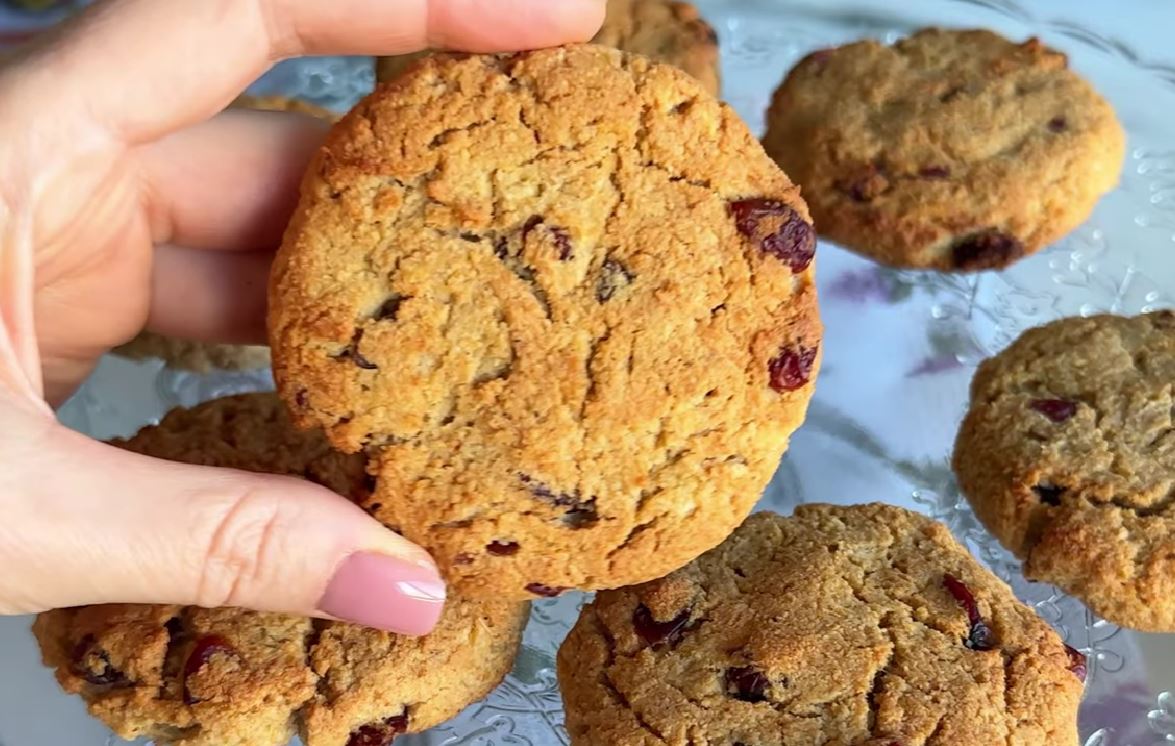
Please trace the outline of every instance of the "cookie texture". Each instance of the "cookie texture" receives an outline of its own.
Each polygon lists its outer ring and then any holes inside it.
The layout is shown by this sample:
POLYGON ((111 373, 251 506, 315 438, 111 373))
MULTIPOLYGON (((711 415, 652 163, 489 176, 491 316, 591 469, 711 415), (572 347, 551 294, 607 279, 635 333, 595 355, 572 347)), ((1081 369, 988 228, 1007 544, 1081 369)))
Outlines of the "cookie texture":
POLYGON ((213 370, 255 370, 267 367, 270 363, 270 353, 267 346, 212 343, 176 338, 144 330, 131 341, 114 349, 112 353, 133 360, 162 359, 169 368, 199 373, 207 373, 213 370))
POLYGON ((526 598, 642 581, 668 572, 720 542, 749 513, 805 412, 819 360, 820 331, 812 272, 814 234, 796 190, 733 112, 676 69, 598 46, 577 46, 516 55, 429 59, 363 102, 333 131, 305 180, 302 201, 273 267, 269 326, 278 388, 302 426, 322 425, 338 447, 377 453, 379 482, 368 508, 383 521, 430 550, 458 592, 475 597, 526 598))
MULTIPOLYGON (((674 0, 608 0, 605 22, 593 39, 593 43, 647 56, 656 62, 672 65, 693 76, 711 95, 718 95, 720 88, 719 45, 717 32, 703 19, 694 5, 674 0)), ((389 82, 401 75, 413 62, 430 54, 424 52, 415 54, 376 58, 376 76, 378 81, 389 82)))
MULTIPOLYGON (((452 717, 463 707, 487 694, 511 669, 528 613, 528 603, 450 600, 434 633, 417 639, 341 623, 228 608, 134 605, 103 605, 51 611, 40 615, 33 626, 45 660, 67 692, 81 695, 91 712, 124 738, 150 737, 157 743, 190 746, 283 746, 297 733, 308 746, 364 746, 387 743, 393 734, 424 730, 452 717)), ((334 452, 319 432, 299 432, 290 424, 276 395, 265 392, 216 400, 189 410, 177 410, 121 445, 144 454, 192 463, 298 476, 310 479, 356 501, 370 490, 363 457, 334 452)))
POLYGON ((1086 219, 1099 198, 1117 184, 1125 155, 1125 134, 1110 105, 1068 67, 1066 56, 1033 39, 1016 44, 991 32, 926 29, 889 47, 871 40, 809 54, 790 73, 772 99, 764 145, 802 187, 821 235, 890 266, 969 271, 1001 268, 1059 239, 1086 219))
POLYGON ((635 587, 601 592, 585 610, 558 652, 558 676, 566 709, 567 728, 573 746, 736 746, 942 746, 1071 746, 1077 742, 1077 711, 1083 688, 1085 658, 1073 651, 1001 581, 974 561, 942 525, 907 510, 879 504, 849 507, 801 505, 791 519, 764 512, 753 515, 721 545, 667 577, 635 587))
POLYGON ((1116 624, 1152 631, 1175 631, 1175 312, 1167 310, 1134 317, 1102 316, 1063 319, 1026 332, 1003 352, 981 364, 972 383, 970 407, 957 438, 952 462, 960 487, 987 528, 1022 560, 1026 577, 1055 584, 1116 624))
MULTIPOLYGON (((131 341, 114 349, 113 354, 134 360, 157 358, 163 360, 169 368, 207 374, 213 370, 256 370, 270 366, 270 354, 267 346, 211 343, 175 338, 144 330, 131 341)), ((338 117, 331 111, 299 99, 276 96, 241 96, 233 103, 232 108, 297 112, 330 121, 338 117)))

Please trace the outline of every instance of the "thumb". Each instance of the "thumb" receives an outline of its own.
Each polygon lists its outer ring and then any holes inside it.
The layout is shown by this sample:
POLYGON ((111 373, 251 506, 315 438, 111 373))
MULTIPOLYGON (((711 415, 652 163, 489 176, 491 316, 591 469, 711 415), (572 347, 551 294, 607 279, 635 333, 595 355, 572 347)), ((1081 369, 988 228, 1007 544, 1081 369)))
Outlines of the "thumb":
POLYGON ((0 613, 29 613, 57 607, 114 602, 243 607, 338 619, 406 634, 425 634, 437 623, 444 602, 444 583, 427 553, 383 526, 345 498, 301 479, 182 464, 152 458, 109 446, 53 424, 26 446, 0 440, 0 509, 0 566, 18 570, 0 574, 0 613))

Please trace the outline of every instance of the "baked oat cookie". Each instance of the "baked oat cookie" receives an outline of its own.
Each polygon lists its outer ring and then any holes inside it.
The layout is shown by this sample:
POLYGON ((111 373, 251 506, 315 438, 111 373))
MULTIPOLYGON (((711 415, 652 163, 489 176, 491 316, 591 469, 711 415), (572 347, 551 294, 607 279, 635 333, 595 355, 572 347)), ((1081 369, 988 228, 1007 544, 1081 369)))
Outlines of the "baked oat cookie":
POLYGON ((1081 599, 1098 614, 1118 624, 1151 631, 1175 631, 1175 311, 1160 311, 1132 318, 1109 316, 1063 319, 1026 332, 1007 349, 980 365, 971 387, 971 404, 955 444, 953 464, 961 489, 987 528, 1023 561, 1026 577, 1052 583, 1081 599))
MULTIPOLYGON (((676 0, 608 0, 605 23, 593 39, 593 43, 647 56, 656 62, 675 66, 696 78, 710 94, 717 96, 720 90, 719 46, 717 33, 701 16, 694 5, 676 0)), ((430 52, 376 58, 376 77, 379 82, 390 82, 404 72, 412 62, 427 56, 430 52)))
POLYGON ((754 514, 720 546, 667 577, 638 586, 602 592, 586 608, 558 652, 558 676, 572 745, 745 746, 992 746, 1073 746, 1077 741, 1077 712, 1083 689, 1086 663, 996 577, 980 566, 940 523, 896 507, 876 504, 850 507, 802 505, 790 519, 769 513, 754 514))
MULTIPOLYGON (((437 725, 488 693, 513 666, 529 604, 497 601, 475 602, 450 598, 436 631, 418 639, 340 623, 233 609, 137 605, 104 605, 52 611, 40 615, 33 626, 45 659, 66 691, 83 696, 91 712, 124 738, 149 737, 157 743, 190 746, 283 746, 297 732, 307 746, 365 746, 385 743, 394 733, 419 731, 437 725)), ((363 456, 338 454, 318 432, 299 432, 291 426, 276 395, 265 392, 216 400, 189 410, 177 410, 121 445, 140 453, 184 462, 306 477, 358 502, 371 490, 363 456)))
POLYGON ((114 354, 133 360, 162 359, 169 368, 199 373, 207 373, 213 370, 257 370, 267 367, 270 363, 269 347, 262 345, 244 345, 201 342, 167 336, 143 330, 131 341, 112 350, 114 354))
MULTIPOLYGON (((114 349, 112 353, 134 360, 157 358, 163 360, 170 368, 207 374, 211 370, 254 370, 268 367, 271 363, 268 346, 211 343, 175 338, 144 330, 131 341, 114 349)), ((240 96, 231 107, 271 111, 287 111, 300 113, 330 121, 337 119, 337 115, 326 109, 299 99, 276 96, 240 96)))
POLYGON ((517 55, 430 59, 362 103, 333 131, 305 181, 302 201, 274 265, 270 296, 270 328, 278 388, 302 426, 323 425, 338 447, 378 451, 380 479, 371 512, 431 552, 458 592, 475 597, 514 598, 554 595, 564 589, 611 587, 662 575, 718 543, 747 515, 804 415, 818 363, 820 332, 811 264, 815 238, 796 188, 771 161, 735 114, 679 70, 598 46, 578 46, 517 55))
POLYGON ((809 54, 791 72, 776 93, 769 113, 765 147, 802 187, 821 235, 890 266, 965 271, 1001 268, 1061 238, 1088 217, 1098 199, 1116 185, 1125 155, 1125 134, 1110 105, 1068 67, 1066 56, 1033 39, 1017 44, 988 31, 924 30, 890 47, 871 40, 809 54))

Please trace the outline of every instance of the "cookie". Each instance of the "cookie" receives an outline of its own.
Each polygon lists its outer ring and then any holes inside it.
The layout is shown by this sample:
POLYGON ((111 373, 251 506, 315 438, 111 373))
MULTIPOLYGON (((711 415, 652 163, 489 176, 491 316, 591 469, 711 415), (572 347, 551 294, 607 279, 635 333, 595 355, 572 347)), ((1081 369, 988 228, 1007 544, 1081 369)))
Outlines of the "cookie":
MULTIPOLYGON (((83 697, 92 713, 124 738, 152 737, 156 743, 189 746, 284 746, 296 732, 307 746, 362 746, 384 742, 396 733, 421 731, 444 721, 489 692, 512 668, 529 605, 502 601, 473 602, 450 597, 437 629, 427 637, 413 638, 335 622, 233 609, 138 605, 103 605, 51 611, 39 616, 33 627, 45 659, 66 691, 83 697)), ((186 462, 305 477, 357 501, 370 489, 363 457, 334 452, 319 432, 299 432, 289 423, 275 394, 261 393, 219 399, 189 410, 177 410, 121 445, 142 454, 186 462)))
POLYGON ((210 343, 176 338, 143 330, 131 341, 112 350, 115 355, 134 360, 162 359, 168 368, 206 374, 213 370, 258 370, 270 365, 270 353, 267 346, 210 343))
POLYGON ((849 507, 801 505, 790 519, 769 513, 755 513, 720 546, 669 576, 640 586, 602 592, 586 607, 558 652, 557 669, 571 745, 776 746, 903 746, 1020 744, 1024 746, 1071 746, 1077 742, 1077 714, 1085 673, 1084 656, 1066 647, 1054 631, 1021 602, 1004 583, 979 565, 940 523, 900 508, 879 504, 849 507))
MULTIPOLYGON (((144 330, 131 341, 114 349, 112 353, 133 360, 162 359, 169 368, 207 374, 213 370, 254 370, 266 368, 271 364, 268 346, 211 343, 175 338, 144 330)), ((338 117, 332 112, 302 100, 277 96, 241 96, 233 103, 233 108, 295 112, 331 121, 338 117)))
POLYGON ((363 102, 336 127, 307 175, 302 201, 274 265, 270 294, 270 328, 277 385, 300 425, 325 427, 336 446, 378 453, 378 488, 368 508, 380 519, 430 551, 459 594, 522 599, 637 582, 663 575, 720 542, 749 513, 804 415, 818 364, 820 333, 812 271, 814 234, 797 191, 732 112, 679 70, 598 46, 575 46, 516 55, 428 59, 363 102))
POLYGON ((1160 311, 1132 318, 1109 316, 1064 319, 1027 331, 1007 349, 980 365, 971 386, 971 404, 954 446, 953 464, 960 488, 985 526, 1022 561, 1026 577, 1054 584, 1085 602, 1094 612, 1118 624, 1150 631, 1175 631, 1175 341, 1175 311, 1160 311))
POLYGON ((1084 80, 1068 68, 1066 56, 1033 39, 1018 45, 991 32, 927 29, 889 47, 871 40, 809 54, 792 70, 775 94, 769 113, 765 147, 801 186, 822 236, 890 266, 958 271, 1000 269, 1064 236, 1088 217, 1098 199, 1117 184, 1125 155, 1125 135, 1110 105, 1084 80))
MULTIPOLYGON (((593 39, 593 43, 647 56, 656 62, 675 66, 697 79, 710 94, 717 96, 720 90, 719 46, 717 33, 701 16, 693 4, 672 0, 608 0, 605 23, 593 39)), ((414 54, 376 58, 376 77, 379 82, 388 82, 397 78, 415 61, 427 56, 428 51, 414 54)))

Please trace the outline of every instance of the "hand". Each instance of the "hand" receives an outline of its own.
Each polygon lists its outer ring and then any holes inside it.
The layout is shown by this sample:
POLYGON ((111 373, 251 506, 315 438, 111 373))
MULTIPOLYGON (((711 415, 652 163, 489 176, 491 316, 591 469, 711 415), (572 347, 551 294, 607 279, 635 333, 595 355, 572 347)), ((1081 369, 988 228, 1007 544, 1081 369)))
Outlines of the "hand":
POLYGON ((30 613, 54 607, 109 602, 227 605, 341 618, 404 633, 424 633, 437 622, 444 585, 428 556, 339 496, 300 480, 183 465, 140 457, 91 440, 57 425, 48 403, 66 398, 106 350, 133 337, 144 325, 160 333, 220 342, 259 342, 264 340, 264 291, 270 258, 295 202, 300 173, 324 134, 322 123, 296 115, 234 111, 211 118, 276 59, 305 54, 394 54, 430 46, 482 51, 522 49, 588 39, 602 21, 603 0, 113 0, 99 4, 0 67, 0 568, 0 613, 30 613))

